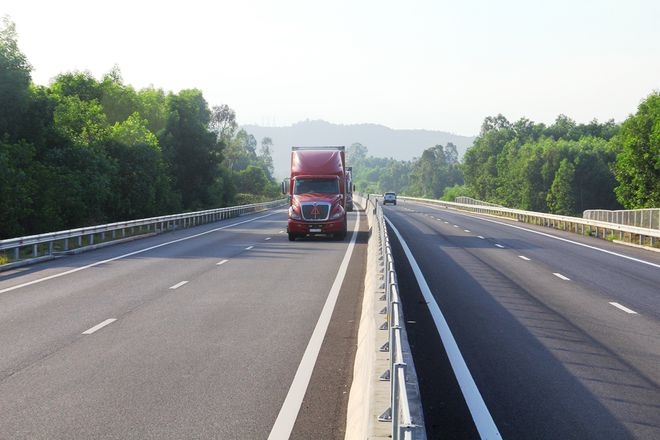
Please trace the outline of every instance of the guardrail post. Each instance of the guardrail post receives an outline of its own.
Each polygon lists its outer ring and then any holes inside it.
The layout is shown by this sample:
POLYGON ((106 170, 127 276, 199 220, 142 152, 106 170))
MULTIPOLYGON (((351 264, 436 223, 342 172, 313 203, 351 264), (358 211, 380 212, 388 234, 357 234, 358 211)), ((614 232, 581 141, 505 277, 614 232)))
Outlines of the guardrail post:
POLYGON ((397 440, 400 438, 399 407, 399 371, 404 371, 406 364, 402 362, 398 362, 393 365, 391 384, 393 390, 392 399, 391 415, 392 421, 392 439, 397 440))

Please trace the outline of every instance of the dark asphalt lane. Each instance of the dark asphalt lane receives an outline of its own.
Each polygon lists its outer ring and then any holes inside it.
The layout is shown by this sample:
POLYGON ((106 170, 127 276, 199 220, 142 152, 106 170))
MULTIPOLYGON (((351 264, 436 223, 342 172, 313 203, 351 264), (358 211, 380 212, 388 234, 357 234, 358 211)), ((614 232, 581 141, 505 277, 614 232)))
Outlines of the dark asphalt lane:
MULTIPOLYGON (((0 275, 0 439, 90 439, 206 438, 223 439, 267 438, 294 376, 345 253, 348 241, 304 240, 289 243, 285 233, 285 212, 270 215, 255 215, 233 220, 233 228, 226 222, 170 233, 58 260, 0 275), (14 287, 59 273, 81 268, 85 269, 19 288, 14 287), (91 334, 82 333, 109 319, 117 319, 91 334)), ((328 333, 344 338, 341 344, 329 339, 339 351, 340 369, 332 369, 332 353, 326 353, 320 377, 337 386, 315 391, 311 386, 309 400, 317 406, 332 408, 332 430, 342 430, 345 422, 345 384, 350 382, 357 313, 351 305, 361 303, 362 256, 354 255, 349 279, 337 305, 336 326, 328 333)), ((302 410, 299 423, 310 426, 317 422, 306 422, 302 410)), ((353 214, 349 228, 358 216, 353 214)))
MULTIPOLYGON (((469 368, 503 438, 558 438, 593 439, 660 438, 660 393, 658 373, 660 369, 660 327, 657 317, 660 274, 658 268, 542 235, 535 234, 476 217, 424 205, 406 203, 385 210, 387 216, 399 230, 410 247, 457 341, 469 368), (629 314, 613 306, 609 302, 621 302, 638 308, 637 314, 629 314)), ((452 401, 459 394, 444 358, 442 346, 429 323, 430 317, 399 247, 395 244, 397 267, 411 343, 415 357, 430 438, 476 438, 474 427, 467 422, 465 404, 452 401)), ((592 239, 541 229, 545 233, 603 248, 657 263, 659 257, 592 239)))

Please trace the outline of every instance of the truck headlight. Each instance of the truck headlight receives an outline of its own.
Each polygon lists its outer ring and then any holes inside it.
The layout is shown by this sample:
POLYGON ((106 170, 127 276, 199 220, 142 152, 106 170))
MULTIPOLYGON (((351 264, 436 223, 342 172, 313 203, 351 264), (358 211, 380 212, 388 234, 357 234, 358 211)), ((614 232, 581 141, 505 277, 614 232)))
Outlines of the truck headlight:
POLYGON ((342 207, 341 206, 331 215, 331 219, 336 219, 340 218, 344 216, 344 211, 342 207))
POLYGON ((300 220, 301 218, 301 217, 297 210, 292 206, 289 208, 288 214, 289 218, 296 220, 300 220))

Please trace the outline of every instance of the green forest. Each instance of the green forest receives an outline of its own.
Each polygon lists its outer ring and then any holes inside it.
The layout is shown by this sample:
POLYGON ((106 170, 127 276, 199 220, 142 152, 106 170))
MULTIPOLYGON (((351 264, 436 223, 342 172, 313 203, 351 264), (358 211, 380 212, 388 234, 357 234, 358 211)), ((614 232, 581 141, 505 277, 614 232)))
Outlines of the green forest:
POLYGON ((210 107, 199 90, 185 90, 173 93, 154 88, 136 90, 123 83, 120 70, 115 67, 99 81, 86 72, 62 73, 47 87, 32 84, 31 65, 19 48, 14 24, 5 16, 0 26, 0 177, 0 239, 153 216, 271 200, 280 197, 278 184, 274 181, 271 153, 272 141, 265 137, 259 146, 254 137, 238 128, 235 112, 226 105, 210 107))
POLYGON ((480 133, 460 161, 454 144, 437 145, 423 151, 421 157, 408 161, 369 157, 367 147, 353 143, 347 154, 354 167, 354 182, 358 190, 371 193, 394 191, 404 195, 453 201, 456 196, 466 196, 512 208, 580 217, 586 209, 635 209, 660 207, 660 93, 654 91, 639 106, 636 112, 620 125, 612 121, 601 123, 595 120, 588 124, 579 124, 564 115, 559 115, 550 127, 524 118, 512 123, 501 115, 485 118, 480 133))
MULTIPOLYGON (((153 216, 279 199, 279 187, 273 178, 272 139, 264 138, 260 142, 237 125, 235 112, 227 105, 209 106, 200 90, 192 89, 174 93, 151 87, 139 91, 124 83, 118 66, 99 79, 86 72, 61 73, 47 86, 34 85, 31 78, 32 67, 19 48, 15 26, 6 16, 0 24, 0 221, 0 239, 153 216)), ((474 143, 461 159, 454 144, 438 145, 425 149, 419 158, 403 161, 369 156, 367 147, 357 143, 350 146, 347 153, 357 191, 371 193, 394 191, 404 195, 452 200, 457 196, 466 196, 519 209, 579 216, 584 209, 660 208, 660 92, 649 94, 625 122, 579 124, 562 114, 549 126, 524 119, 512 123, 501 115, 486 117, 474 143)))

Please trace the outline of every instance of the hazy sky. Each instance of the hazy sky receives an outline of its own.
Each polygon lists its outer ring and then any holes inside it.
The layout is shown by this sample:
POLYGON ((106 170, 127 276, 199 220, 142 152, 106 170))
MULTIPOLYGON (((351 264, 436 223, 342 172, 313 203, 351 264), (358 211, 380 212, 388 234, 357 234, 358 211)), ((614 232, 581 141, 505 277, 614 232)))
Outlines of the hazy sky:
POLYGON ((638 104, 654 90, 660 90, 660 1, 656 0, 464 0, 328 0, 241 0, 115 1, 66 0, 50 1, 2 0, 0 15, 7 15, 16 24, 19 46, 33 67, 33 82, 46 86, 55 75, 76 70, 88 71, 99 79, 117 64, 125 82, 138 89, 150 86, 176 92, 188 88, 201 89, 210 106, 226 104, 236 111, 238 123, 283 126, 307 119, 320 119, 339 124, 375 123, 394 128, 442 130, 464 135, 477 135, 485 117, 501 113, 513 122, 524 116, 536 122, 552 123, 558 114, 565 114, 580 123, 595 119, 621 121, 636 111, 638 104))

